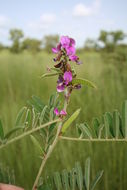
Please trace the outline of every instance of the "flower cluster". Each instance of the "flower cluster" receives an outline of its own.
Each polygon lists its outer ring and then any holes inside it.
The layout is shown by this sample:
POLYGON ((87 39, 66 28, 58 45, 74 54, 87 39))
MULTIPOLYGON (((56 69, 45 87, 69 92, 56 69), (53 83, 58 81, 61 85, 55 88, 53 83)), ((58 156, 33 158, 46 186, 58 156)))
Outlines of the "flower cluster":
MULTIPOLYGON (((70 95, 73 89, 80 89, 81 87, 81 85, 79 84, 74 84, 73 81, 76 77, 76 74, 74 70, 71 66, 71 62, 74 62, 79 65, 82 63, 79 61, 79 57, 76 55, 76 51, 75 44, 76 44, 74 39, 70 38, 67 36, 62 36, 58 45, 57 46, 57 47, 52 48, 52 52, 57 56, 53 59, 55 63, 54 68, 58 73, 57 88, 57 92, 61 92, 65 91, 65 97, 67 102, 68 102, 70 95)), ((61 110, 60 113, 56 107, 54 110, 55 115, 60 116, 58 117, 63 117, 67 114, 65 110, 61 110)))
POLYGON ((59 62, 53 66, 57 69, 60 69, 61 73, 59 75, 57 83, 57 90, 58 92, 62 92, 64 91, 67 86, 68 88, 68 97, 73 89, 77 89, 81 88, 81 85, 72 85, 72 81, 76 76, 75 72, 72 70, 70 62, 76 62, 76 64, 81 64, 80 60, 79 62, 79 58, 76 54, 75 44, 76 44, 74 39, 70 38, 67 36, 62 36, 58 45, 57 46, 57 47, 52 48, 53 53, 57 54, 56 55, 55 59, 54 57, 54 62, 59 62))
POLYGON ((81 62, 79 62, 79 57, 74 53, 76 53, 75 44, 76 44, 74 39, 70 38, 67 36, 62 36, 60 40, 60 42, 57 46, 56 48, 52 48, 52 52, 56 54, 59 54, 58 58, 59 56, 59 59, 61 55, 61 51, 64 51, 62 50, 66 51, 67 56, 68 56, 70 61, 76 62, 77 64, 81 64, 81 62))
POLYGON ((68 115, 66 114, 68 113, 64 110, 62 110, 59 112, 58 108, 55 108, 54 111, 55 115, 61 117, 68 115))

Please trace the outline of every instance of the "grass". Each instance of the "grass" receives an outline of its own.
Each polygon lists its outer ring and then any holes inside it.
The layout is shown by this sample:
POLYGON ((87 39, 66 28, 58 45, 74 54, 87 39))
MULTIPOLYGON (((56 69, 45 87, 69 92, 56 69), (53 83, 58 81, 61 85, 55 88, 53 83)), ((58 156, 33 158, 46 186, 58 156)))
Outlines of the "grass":
MULTIPOLYGON (((13 127, 17 112, 21 107, 25 105, 27 100, 34 94, 42 98, 46 103, 49 97, 56 89, 56 77, 49 79, 40 80, 40 76, 45 72, 47 64, 49 66, 53 65, 52 55, 42 52, 35 55, 24 53, 17 55, 11 54, 7 51, 0 52, 0 117, 2 118, 6 131, 13 127)), ((121 71, 117 65, 104 62, 100 54, 98 53, 82 53, 79 58, 83 61, 83 65, 79 66, 75 66, 77 70, 78 76, 94 81, 97 86, 97 90, 82 88, 81 90, 73 92, 68 112, 71 113, 78 108, 82 109, 77 122, 86 122, 91 123, 93 117, 100 116, 107 111, 111 112, 115 109, 121 110, 121 104, 127 97, 127 87, 126 83, 127 79, 127 66, 121 71)), ((50 158, 45 169, 45 175, 57 170, 59 171, 65 168, 71 169, 76 161, 80 161, 83 167, 86 156, 91 156, 92 162, 92 176, 100 169, 104 169, 104 174, 102 182, 98 185, 98 189, 110 190, 115 189, 123 190, 126 189, 127 183, 126 179, 127 173, 127 143, 107 143, 100 143, 68 142, 61 140, 61 141, 50 158)), ((41 161, 38 156, 38 152, 34 147, 29 137, 27 137, 0 151, 0 161, 14 169, 16 174, 17 184, 25 187, 25 189, 30 189, 37 173, 41 161)), ((73 133, 75 125, 70 129, 69 133, 73 133)))

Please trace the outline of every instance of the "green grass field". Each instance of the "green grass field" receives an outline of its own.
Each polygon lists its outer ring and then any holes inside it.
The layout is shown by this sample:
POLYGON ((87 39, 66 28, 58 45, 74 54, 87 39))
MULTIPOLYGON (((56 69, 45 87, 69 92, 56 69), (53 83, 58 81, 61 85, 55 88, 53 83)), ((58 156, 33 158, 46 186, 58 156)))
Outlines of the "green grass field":
MULTIPOLYGON (((46 71, 46 67, 53 65, 52 56, 44 52, 35 55, 24 53, 18 55, 12 54, 6 51, 0 52, 0 116, 4 124, 6 131, 13 127, 17 112, 21 107, 25 105, 27 101, 33 94, 38 96, 46 102, 51 94, 56 91, 56 77, 49 79, 40 79, 40 76, 46 71)), ((117 64, 110 64, 103 61, 103 59, 99 53, 93 53, 83 53, 79 54, 80 58, 84 63, 80 66, 75 66, 77 70, 78 76, 94 81, 97 86, 97 90, 82 88, 81 90, 73 92, 68 111, 70 113, 78 108, 81 108, 81 113, 76 122, 82 122, 87 121, 90 125, 93 117, 100 116, 107 111, 111 112, 115 109, 121 110, 121 105, 124 100, 127 99, 127 66, 120 70, 117 64)), ((92 162, 92 176, 99 170, 104 169, 104 176, 97 188, 100 190, 125 190, 127 186, 126 176, 127 177, 127 143, 96 143, 70 142, 60 141, 50 159, 48 160, 44 175, 52 173, 54 171, 60 171, 65 168, 71 169, 76 161, 80 161, 83 167, 86 156, 91 156, 92 162)), ((24 187, 29 190, 30 190, 38 170, 41 161, 38 156, 37 150, 33 146, 31 140, 27 137, 0 151, 0 162, 15 170, 17 184, 24 187)), ((69 131, 72 135, 75 129, 75 125, 73 125, 69 131)))

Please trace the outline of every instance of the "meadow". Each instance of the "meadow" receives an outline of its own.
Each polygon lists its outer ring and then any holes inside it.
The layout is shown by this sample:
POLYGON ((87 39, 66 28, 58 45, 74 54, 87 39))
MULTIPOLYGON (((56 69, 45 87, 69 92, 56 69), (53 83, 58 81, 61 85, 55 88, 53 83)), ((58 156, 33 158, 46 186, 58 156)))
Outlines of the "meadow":
MULTIPOLYGON (((22 106, 26 105, 27 101, 33 95, 39 96, 44 102, 47 102, 51 94, 56 91, 56 77, 49 79, 41 79, 40 76, 46 71, 46 67, 53 65, 52 55, 45 52, 41 52, 33 55, 33 54, 26 52, 18 54, 13 54, 7 51, 2 51, 0 54, 0 116, 4 124, 6 131, 13 127, 17 113, 22 106)), ((79 117, 76 122, 82 122, 86 121, 90 124, 94 117, 100 117, 107 111, 111 112, 115 109, 121 110, 121 106, 124 100, 127 99, 127 64, 125 64, 121 70, 120 62, 115 62, 111 63, 104 59, 100 53, 96 52, 83 52, 78 54, 83 63, 83 64, 79 66, 73 65, 76 67, 78 75, 81 77, 86 78, 94 82, 97 86, 97 90, 84 88, 78 91, 73 92, 68 111, 70 113, 78 108, 81 108, 81 112, 79 117)), ((126 176, 127 176, 127 143, 111 142, 102 143, 94 142, 87 143, 83 142, 67 142, 62 140, 57 146, 50 159, 48 160, 44 175, 50 174, 55 171, 60 171, 65 168, 71 169, 76 161, 78 161, 84 166, 84 162, 86 157, 90 156, 92 161, 92 176, 100 169, 104 169, 104 176, 97 188, 99 190, 125 190, 127 186, 126 176)), ((24 187, 29 190, 32 185, 38 170, 41 161, 37 155, 37 150, 33 145, 29 137, 27 137, 0 151, 0 162, 6 166, 14 169, 16 177, 16 184, 24 187)), ((74 134, 75 122, 68 132, 74 134)))

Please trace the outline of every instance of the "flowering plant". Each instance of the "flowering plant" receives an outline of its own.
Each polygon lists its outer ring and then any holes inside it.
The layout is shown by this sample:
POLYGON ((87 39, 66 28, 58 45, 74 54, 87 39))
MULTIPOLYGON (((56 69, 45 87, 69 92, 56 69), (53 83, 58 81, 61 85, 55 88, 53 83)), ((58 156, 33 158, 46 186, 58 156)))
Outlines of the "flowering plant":
MULTIPOLYGON (((34 183, 32 188, 33 190, 40 189, 39 183, 40 177, 47 161, 55 147, 59 139, 74 141, 98 141, 103 142, 108 141, 127 141, 127 100, 123 103, 122 108, 122 115, 116 109, 112 114, 108 112, 105 113, 100 121, 98 118, 94 118, 91 128, 87 123, 76 124, 78 131, 79 137, 68 137, 64 135, 64 134, 68 128, 77 117, 80 113, 80 109, 77 109, 69 118, 69 114, 67 112, 67 107, 73 90, 81 89, 82 86, 86 85, 96 89, 96 87, 94 84, 86 79, 78 78, 76 72, 73 67, 73 64, 81 65, 82 63, 77 55, 76 56, 75 40, 67 36, 62 36, 59 43, 56 47, 52 48, 52 52, 55 54, 55 58, 52 60, 55 62, 54 67, 48 68, 48 72, 42 75, 42 78, 47 77, 58 76, 56 87, 56 93, 50 97, 48 104, 46 105, 42 102, 40 98, 33 96, 28 102, 28 106, 21 109, 18 114, 16 118, 15 124, 13 129, 6 133, 5 133, 1 119, 0 121, 0 149, 1 149, 14 142, 26 136, 30 136, 32 141, 37 148, 40 153, 40 158, 42 161, 34 183), (64 94, 64 105, 62 109, 60 109, 59 94, 64 94), (34 133, 39 134, 39 139, 37 136, 33 136, 34 133)), ((93 190, 96 184, 99 180, 103 172, 100 172, 90 187, 90 160, 87 158, 86 163, 85 177, 83 177, 79 164, 76 164, 76 167, 69 173, 65 170, 62 175, 56 175, 56 179, 55 184, 58 188, 61 187, 61 180, 65 189, 69 188, 69 184, 73 189, 82 189, 93 190), (75 186, 77 184, 78 188, 75 186)), ((14 186, 7 186, 3 184, 0 184, 0 188, 9 188, 14 189, 14 186)))
POLYGON ((41 154, 40 158, 42 159, 42 163, 40 167, 32 189, 34 190, 38 188, 38 183, 43 170, 46 163, 58 141, 61 137, 61 133, 62 135, 77 117, 79 115, 80 109, 76 110, 68 119, 67 109, 72 91, 79 89, 84 85, 91 86, 89 87, 95 88, 95 85, 91 82, 85 79, 77 78, 77 75, 72 65, 74 63, 78 65, 82 64, 79 58, 76 54, 76 50, 75 46, 76 44, 75 40, 67 36, 62 36, 59 43, 56 47, 52 48, 52 52, 55 54, 55 58, 52 60, 55 62, 54 67, 48 68, 48 72, 43 75, 42 74, 42 78, 47 77, 58 76, 56 89, 57 93, 50 98, 48 106, 44 104, 38 97, 33 96, 32 99, 28 102, 29 106, 28 107, 23 107, 20 111, 16 119, 15 126, 12 130, 5 134, 3 129, 1 119, 0 122, 0 149, 28 135, 30 135, 33 142, 39 150, 41 154), (59 107, 58 94, 64 92, 64 104, 63 109, 60 110, 59 107), (32 134, 38 131, 42 138, 42 146, 38 141, 32 134), (16 135, 19 134, 19 135, 11 139, 12 135, 16 135), (58 122, 58 127, 57 125, 58 122))

